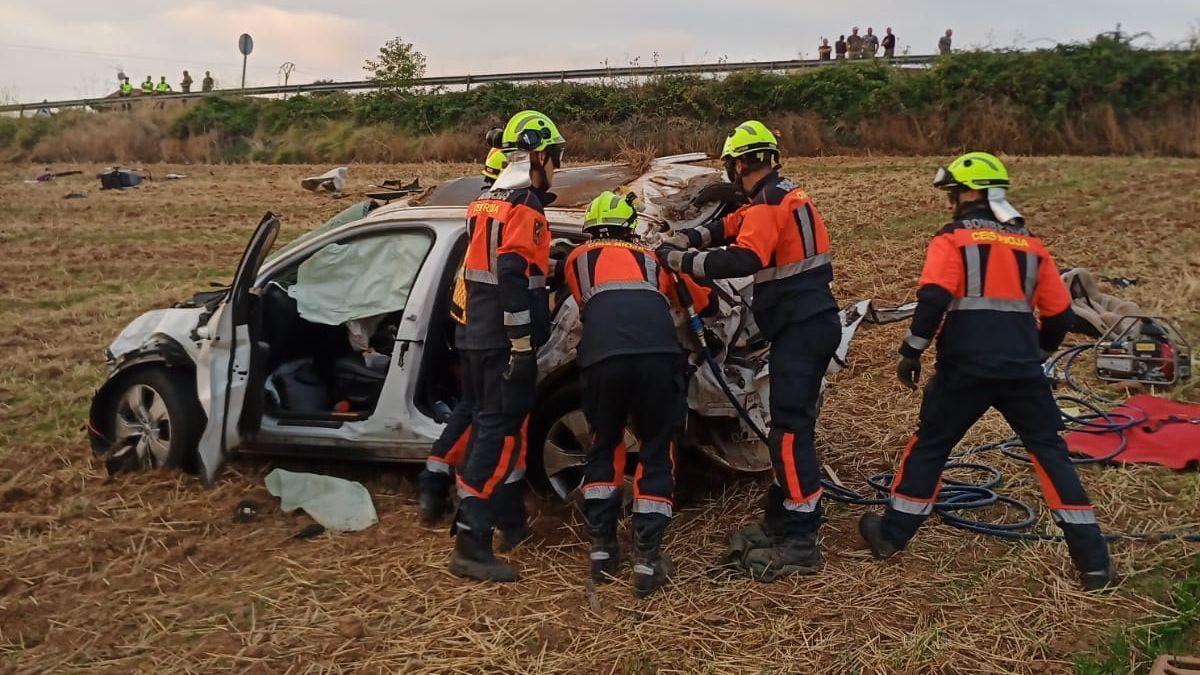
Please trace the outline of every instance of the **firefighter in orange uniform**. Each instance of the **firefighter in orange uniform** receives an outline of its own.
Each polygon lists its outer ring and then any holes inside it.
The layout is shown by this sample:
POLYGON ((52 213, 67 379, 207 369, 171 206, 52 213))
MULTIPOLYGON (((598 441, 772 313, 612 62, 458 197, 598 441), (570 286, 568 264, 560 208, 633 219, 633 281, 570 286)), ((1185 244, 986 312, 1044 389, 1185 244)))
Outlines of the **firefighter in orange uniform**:
MULTIPOLYGON (((606 191, 592 201, 586 213, 583 230, 594 238, 573 250, 564 263, 563 277, 580 308, 582 331, 577 360, 582 372, 583 409, 593 436, 593 445, 588 449, 583 487, 585 521, 592 541, 590 559, 592 580, 601 584, 615 575, 621 562, 617 534, 626 470, 625 432, 628 424, 639 442, 638 467, 633 480, 633 587, 639 598, 652 594, 668 580, 674 565, 660 547, 672 516, 677 436, 686 415, 686 395, 678 335, 671 312, 672 301, 678 302, 674 280, 652 251, 634 242, 637 213, 632 192, 625 197, 606 191)), ((699 313, 706 309, 710 292, 685 279, 699 313)))
MULTIPOLYGON (((423 523, 432 524, 442 518, 449 506, 448 492, 453 480, 453 473, 464 459, 469 439, 471 419, 475 409, 475 401, 470 391, 464 387, 459 400, 452 411, 439 438, 433 443, 423 471, 419 477, 419 502, 423 523)), ((490 189, 508 164, 507 155, 499 148, 491 147, 481 170, 485 190, 490 189)), ((450 315, 458 332, 465 323, 466 283, 461 269, 456 277, 450 315)), ((511 549, 525 535, 524 520, 522 516, 514 531, 501 528, 502 536, 499 548, 503 552, 511 549)))
POLYGON ((910 331, 900 347, 899 380, 916 390, 921 371, 920 354, 937 339, 937 371, 924 389, 918 428, 905 450, 894 478, 888 507, 883 515, 867 514, 860 521, 860 532, 876 557, 888 558, 904 548, 933 510, 943 469, 953 448, 988 409, 994 406, 1015 430, 1029 453, 1054 519, 1062 531, 1072 559, 1088 591, 1111 586, 1117 575, 1091 505, 1059 433, 1063 423, 1041 364, 1059 346, 1072 323, 1071 298, 1045 245, 1025 227, 1024 220, 1005 199, 1010 177, 1003 163, 993 155, 972 151, 938 170, 933 185, 948 191, 955 219, 934 237, 927 254, 910 331))
POLYGON ((514 114, 501 134, 489 134, 502 150, 528 152, 530 166, 527 185, 488 191, 467 207, 468 246, 463 271, 467 292, 464 324, 457 341, 465 365, 464 385, 476 402, 469 443, 456 480, 460 501, 454 527, 456 545, 449 564, 450 571, 461 577, 509 583, 520 577, 517 569, 495 558, 492 547, 493 532, 498 525, 503 530, 524 531, 523 481, 525 466, 524 421, 535 401, 537 374, 536 349, 547 341, 550 328, 546 276, 550 270, 550 234, 543 208, 555 199, 549 191, 556 167, 561 165, 565 141, 549 118, 535 110, 514 114))
POLYGON ((696 279, 754 277, 752 312, 762 333, 770 342, 770 452, 775 478, 766 499, 763 529, 770 537, 771 546, 749 552, 755 567, 771 568, 775 578, 793 573, 814 574, 822 564, 817 538, 821 517, 820 469, 814 444, 815 429, 822 378, 840 343, 841 333, 837 304, 830 288, 833 276, 829 239, 823 220, 806 192, 778 174, 780 152, 776 138, 761 122, 749 121, 732 130, 721 152, 730 180, 743 191, 749 202, 724 218, 678 233, 667 239, 657 252, 669 268, 693 275, 696 279), (725 249, 683 251, 725 245, 725 249))

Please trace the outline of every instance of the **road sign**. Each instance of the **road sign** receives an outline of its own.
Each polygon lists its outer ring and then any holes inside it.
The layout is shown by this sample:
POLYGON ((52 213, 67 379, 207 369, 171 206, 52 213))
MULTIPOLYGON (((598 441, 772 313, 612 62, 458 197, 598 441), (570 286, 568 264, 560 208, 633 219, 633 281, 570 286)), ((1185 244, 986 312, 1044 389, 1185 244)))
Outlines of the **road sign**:
POLYGON ((243 65, 241 83, 241 88, 245 89, 246 64, 248 55, 253 51, 253 39, 248 33, 244 33, 239 37, 238 46, 240 52, 243 56, 243 65))

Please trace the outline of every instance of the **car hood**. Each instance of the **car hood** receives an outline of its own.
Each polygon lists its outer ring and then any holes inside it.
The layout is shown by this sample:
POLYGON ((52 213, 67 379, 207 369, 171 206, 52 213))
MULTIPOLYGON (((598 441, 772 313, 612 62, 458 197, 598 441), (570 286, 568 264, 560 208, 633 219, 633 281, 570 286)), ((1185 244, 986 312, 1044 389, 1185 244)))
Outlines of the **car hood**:
POLYGON ((128 324, 108 347, 107 354, 112 365, 118 365, 127 358, 148 349, 157 348, 163 339, 169 339, 177 343, 194 361, 199 351, 199 340, 192 335, 206 309, 202 307, 151 309, 128 324))

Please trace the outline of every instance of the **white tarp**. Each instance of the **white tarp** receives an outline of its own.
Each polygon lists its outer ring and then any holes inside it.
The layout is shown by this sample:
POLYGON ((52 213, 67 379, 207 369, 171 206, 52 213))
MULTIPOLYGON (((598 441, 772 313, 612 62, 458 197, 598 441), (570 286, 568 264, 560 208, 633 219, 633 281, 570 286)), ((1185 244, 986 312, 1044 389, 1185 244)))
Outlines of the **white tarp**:
POLYGON ((271 495, 281 498, 281 508, 285 513, 301 508, 316 521, 329 530, 337 532, 360 531, 372 526, 379 521, 370 494, 361 483, 325 475, 287 471, 282 469, 275 469, 266 476, 266 486, 271 495))
POLYGON ((329 244, 299 265, 297 280, 287 291, 296 300, 300 317, 312 322, 329 325, 339 325, 348 321, 400 311, 406 306, 412 286, 432 242, 428 235, 416 231, 391 235, 365 238, 344 244, 329 244))

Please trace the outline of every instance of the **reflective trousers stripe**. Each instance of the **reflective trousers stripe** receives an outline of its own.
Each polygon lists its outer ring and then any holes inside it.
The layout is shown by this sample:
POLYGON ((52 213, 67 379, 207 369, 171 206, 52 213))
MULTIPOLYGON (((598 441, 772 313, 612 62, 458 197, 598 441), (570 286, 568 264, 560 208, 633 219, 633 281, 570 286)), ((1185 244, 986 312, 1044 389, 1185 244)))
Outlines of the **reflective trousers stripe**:
POLYGON ((619 290, 645 290, 652 291, 661 295, 661 292, 656 285, 646 281, 614 281, 604 283, 594 286, 590 286, 585 289, 582 283, 580 285, 580 294, 581 300, 585 302, 599 293, 606 291, 619 290))
POLYGON ((525 468, 516 468, 511 472, 504 482, 506 484, 512 484, 524 479, 526 472, 525 468))
POLYGON ((910 347, 919 351, 921 351, 929 347, 932 341, 931 339, 914 335, 910 330, 903 341, 910 347))
POLYGON ((1091 507, 1082 509, 1056 509, 1052 510, 1052 516, 1056 522, 1074 525, 1093 525, 1098 523, 1093 510, 1091 507))
POLYGON ((645 498, 638 498, 633 501, 633 506, 632 511, 636 514, 660 514, 669 518, 673 516, 672 504, 669 502, 645 498))
POLYGON ((819 505, 823 490, 819 488, 816 493, 802 501, 798 502, 788 499, 783 500, 783 508, 789 511, 804 513, 811 513, 816 511, 819 505))
POLYGON ((534 290, 544 288, 547 284, 545 275, 532 275, 528 277, 528 285, 529 289, 534 290))
POLYGON ((890 496, 889 504, 891 508, 898 512, 920 516, 926 516, 932 513, 934 505, 934 501, 923 501, 910 499, 896 494, 890 496))
POLYGON ((584 499, 600 499, 600 500, 612 498, 621 487, 617 485, 606 485, 600 484, 598 485, 588 485, 583 487, 583 493, 584 499))
POLYGON ((761 270, 754 275, 754 281, 758 283, 786 278, 800 274, 824 265, 831 264, 831 255, 828 251, 791 263, 761 270))
POLYGON ((430 457, 426 459, 425 468, 429 473, 439 473, 449 475, 451 470, 449 464, 441 460, 430 457))
POLYGON ((948 307, 948 311, 977 311, 981 310, 1009 312, 1020 312, 1031 313, 1032 309, 1029 303, 1022 299, 1011 299, 987 297, 963 297, 954 299, 948 307))

